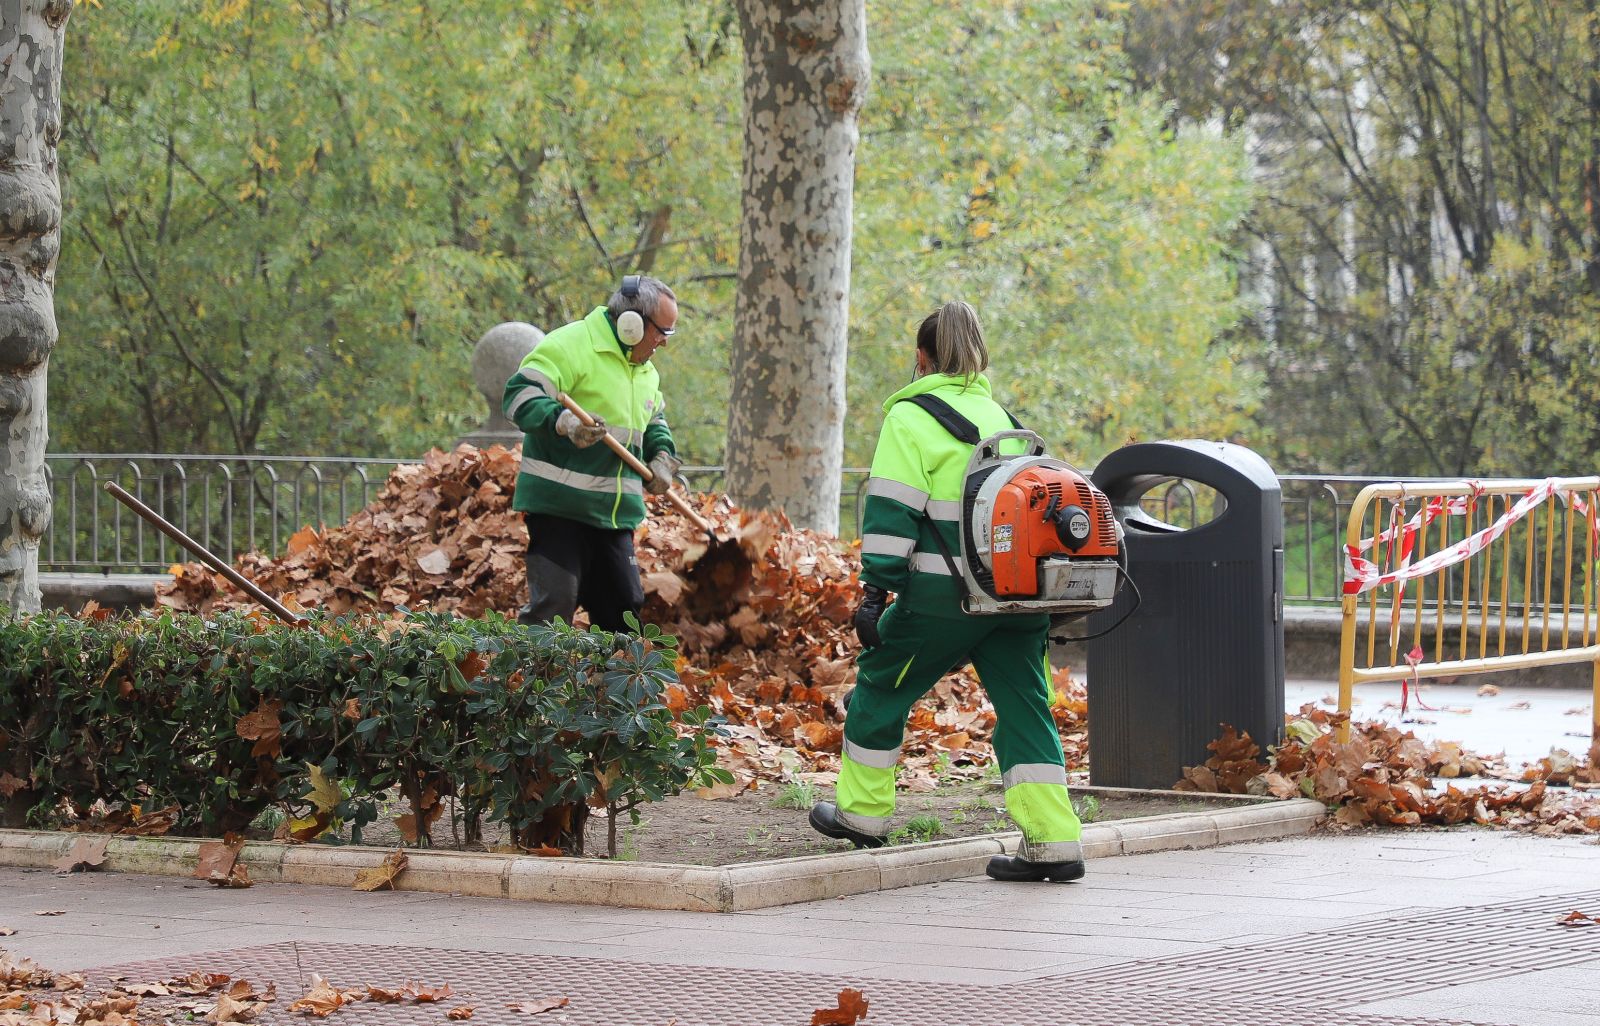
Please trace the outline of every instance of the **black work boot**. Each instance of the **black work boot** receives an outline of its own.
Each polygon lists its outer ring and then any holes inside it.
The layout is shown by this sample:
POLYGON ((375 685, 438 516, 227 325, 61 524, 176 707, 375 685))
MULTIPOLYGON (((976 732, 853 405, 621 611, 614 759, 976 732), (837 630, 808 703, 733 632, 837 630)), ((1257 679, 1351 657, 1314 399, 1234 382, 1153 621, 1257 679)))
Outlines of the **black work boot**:
POLYGON ((1069 882, 1082 878, 1086 871, 1085 863, 1081 860, 1054 862, 1032 862, 1020 856, 997 855, 990 858, 986 868, 986 875, 995 880, 1013 882, 1036 882, 1040 881, 1069 882))
POLYGON ((838 812, 835 803, 819 802, 811 808, 809 815, 809 824, 818 832, 828 837, 850 841, 857 848, 876 848, 885 845, 885 838, 865 833, 839 823, 837 818, 838 812))

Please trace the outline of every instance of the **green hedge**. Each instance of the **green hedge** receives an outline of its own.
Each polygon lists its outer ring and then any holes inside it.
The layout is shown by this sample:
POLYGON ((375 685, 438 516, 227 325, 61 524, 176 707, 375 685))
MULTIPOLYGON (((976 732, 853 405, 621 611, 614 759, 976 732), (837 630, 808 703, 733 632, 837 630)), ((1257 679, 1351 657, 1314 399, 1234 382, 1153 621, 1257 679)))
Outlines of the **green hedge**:
POLYGON ((496 616, 480 621, 420 612, 392 618, 315 616, 295 628, 255 615, 224 614, 211 619, 169 612, 149 616, 81 619, 49 612, 0 622, 0 817, 5 826, 45 826, 94 815, 126 829, 209 835, 242 831, 269 807, 280 807, 299 840, 319 836, 342 823, 359 830, 378 816, 378 802, 396 787, 411 805, 402 833, 428 845, 449 805, 467 842, 479 839, 484 818, 506 824, 515 843, 582 853, 582 830, 592 805, 636 816, 635 806, 728 776, 715 768, 709 741, 719 724, 705 707, 675 716, 663 700, 676 680, 674 641, 648 626, 639 635, 581 631, 562 624, 529 628, 496 616))

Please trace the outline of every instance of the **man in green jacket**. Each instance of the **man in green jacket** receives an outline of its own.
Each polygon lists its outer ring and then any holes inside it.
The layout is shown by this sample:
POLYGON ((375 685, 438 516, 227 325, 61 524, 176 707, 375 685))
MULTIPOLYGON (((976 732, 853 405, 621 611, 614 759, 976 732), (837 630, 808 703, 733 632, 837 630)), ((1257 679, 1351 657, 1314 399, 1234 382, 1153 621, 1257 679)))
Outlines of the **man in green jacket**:
POLYGON ((652 276, 628 275, 603 307, 546 335, 507 382, 502 404, 505 415, 524 431, 522 458, 512 508, 524 513, 529 535, 526 563, 530 599, 518 616, 524 624, 543 623, 559 617, 569 622, 580 604, 593 624, 609 631, 627 631, 625 613, 637 614, 644 600, 633 544, 633 531, 645 515, 644 493, 664 494, 681 466, 664 413, 664 402, 651 356, 676 330, 678 311, 673 290, 652 276), (648 485, 601 440, 608 433, 648 464, 653 476, 648 485), (555 398, 565 392, 597 422, 586 426, 555 398))

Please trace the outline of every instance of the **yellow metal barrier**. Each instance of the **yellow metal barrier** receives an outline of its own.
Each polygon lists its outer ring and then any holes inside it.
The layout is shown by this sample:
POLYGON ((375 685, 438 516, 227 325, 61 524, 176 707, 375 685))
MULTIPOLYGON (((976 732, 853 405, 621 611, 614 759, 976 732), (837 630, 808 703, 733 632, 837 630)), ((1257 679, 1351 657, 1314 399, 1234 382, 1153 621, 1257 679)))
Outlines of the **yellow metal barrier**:
MULTIPOLYGON (((1600 752, 1600 542, 1596 500, 1600 477, 1580 478, 1374 484, 1361 490, 1348 517, 1340 656, 1339 711, 1350 713, 1355 684, 1482 673, 1567 663, 1591 663, 1594 695, 1592 737, 1600 752), (1364 665, 1356 664, 1364 620, 1364 665), (1424 646, 1424 626, 1431 626, 1431 644, 1424 646), (1387 627, 1380 626, 1380 608, 1387 614, 1387 627)), ((1341 727, 1340 740, 1349 741, 1348 721, 1341 727)))

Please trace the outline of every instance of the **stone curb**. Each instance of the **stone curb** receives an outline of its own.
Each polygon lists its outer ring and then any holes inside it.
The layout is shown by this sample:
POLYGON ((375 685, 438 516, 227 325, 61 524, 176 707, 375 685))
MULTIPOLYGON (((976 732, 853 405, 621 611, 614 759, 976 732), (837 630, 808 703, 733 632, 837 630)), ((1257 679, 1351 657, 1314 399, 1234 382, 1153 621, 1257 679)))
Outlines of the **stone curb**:
MULTIPOLYGON (((653 863, 626 863, 489 853, 407 850, 408 868, 397 881, 397 890, 542 901, 688 911, 735 912, 980 875, 991 855, 1014 852, 1021 834, 1011 833, 715 867, 653 863)), ((1083 842, 1087 859, 1306 834, 1327 817, 1326 807, 1308 798, 1197 812, 1170 814, 1085 826, 1083 842)), ((357 846, 320 846, 251 841, 243 847, 239 859, 255 882, 351 887, 358 871, 378 866, 392 849, 357 846)), ((109 871, 183 877, 192 876, 203 839, 110 836, 103 868, 109 871)), ((50 869, 85 833, 0 830, 0 866, 50 869)))

